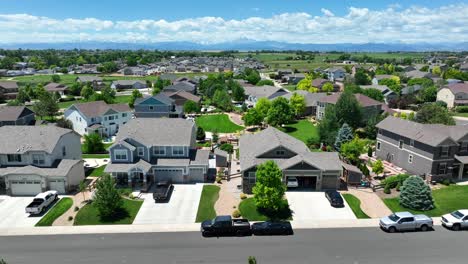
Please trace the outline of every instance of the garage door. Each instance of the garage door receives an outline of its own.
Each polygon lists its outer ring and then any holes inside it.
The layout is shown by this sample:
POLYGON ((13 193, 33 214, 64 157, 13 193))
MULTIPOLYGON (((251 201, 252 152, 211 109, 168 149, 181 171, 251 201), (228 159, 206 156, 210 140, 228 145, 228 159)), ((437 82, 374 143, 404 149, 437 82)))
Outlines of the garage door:
POLYGON ((36 195, 42 192, 41 183, 40 181, 11 181, 11 194, 14 195, 36 195))
POLYGON ((170 180, 171 181, 174 183, 184 183, 183 174, 183 170, 181 169, 156 169, 155 172, 155 182, 162 181, 170 180))
POLYGON ((322 189, 337 189, 338 185, 338 176, 336 175, 323 175, 322 182, 322 189))
POLYGON ((190 181, 193 182, 204 182, 204 176, 203 169, 201 168, 191 168, 190 171, 190 181))
POLYGON ((60 179, 56 180, 50 180, 49 183, 49 189, 51 190, 55 190, 59 192, 57 193, 64 194, 65 194, 65 181, 63 179, 60 179))

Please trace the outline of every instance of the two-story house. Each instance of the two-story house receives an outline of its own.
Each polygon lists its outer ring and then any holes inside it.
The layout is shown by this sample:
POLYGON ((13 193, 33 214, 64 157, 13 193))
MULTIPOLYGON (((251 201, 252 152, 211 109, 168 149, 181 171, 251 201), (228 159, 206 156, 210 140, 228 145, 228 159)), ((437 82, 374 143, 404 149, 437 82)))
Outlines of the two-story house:
POLYGON ((132 117, 132 113, 130 107, 126 104, 107 104, 103 101, 93 101, 95 102, 79 103, 75 104, 66 109, 64 113, 64 118, 72 122, 73 128, 78 134, 82 135, 94 133, 99 133, 103 137, 110 137, 116 134, 121 126, 128 122, 132 117))
POLYGON ((464 82, 465 83, 454 83, 440 89, 437 94, 437 101, 442 101, 446 103, 448 108, 451 108, 462 105, 468 105, 468 83, 464 82))
POLYGON ((246 105, 254 107, 259 99, 261 98, 265 98, 269 100, 272 100, 277 97, 282 96, 283 96, 289 93, 289 91, 283 88, 272 86, 265 85, 263 86, 254 86, 246 85, 248 86, 244 86, 245 94, 247 98, 245 102, 247 104, 246 105))
POLYGON ((342 166, 337 152, 311 152, 307 146, 301 141, 273 127, 269 127, 261 132, 254 134, 246 134, 241 137, 239 142, 240 154, 240 167, 241 171, 243 192, 250 193, 256 181, 256 172, 257 166, 269 160, 274 160, 283 172, 283 181, 286 182, 288 177, 293 177, 297 178, 300 188, 314 190, 337 189, 339 185, 340 178, 342 174, 342 166))
POLYGON ((160 93, 154 96, 148 97, 139 98, 135 100, 134 107, 134 113, 137 118, 155 118, 162 117, 177 118, 183 116, 183 107, 179 105, 176 105, 176 100, 171 98, 165 93, 160 93))
POLYGON ((4 107, 0 107, 0 128, 1 126, 12 125, 34 125, 35 123, 35 113, 31 110, 28 108, 24 106, 2 106, 4 107))
POLYGON ((209 167, 209 158, 210 152, 207 150, 200 150, 196 148, 196 126, 194 122, 183 119, 159 118, 137 118, 131 120, 119 130, 115 143, 109 148, 110 154, 110 162, 106 167, 105 172, 110 173, 116 178, 119 184, 127 185, 140 185, 146 187, 149 183, 154 182, 169 180, 174 183, 182 183, 205 182, 209 167))
POLYGON ((345 78, 346 74, 346 70, 340 67, 333 67, 325 70, 325 72, 327 75, 329 81, 333 82, 338 79, 342 79, 345 78))
POLYGON ((53 126, 2 126, 0 132, 0 180, 5 182, 6 193, 10 195, 34 195, 47 190, 56 190, 60 193, 65 193, 74 188, 85 178, 83 165, 80 138, 78 134, 71 130, 53 126))
POLYGON ((45 90, 50 93, 56 93, 60 94, 61 97, 65 96, 68 91, 68 86, 67 86, 63 84, 51 82, 52 83, 49 83, 45 86, 44 87, 45 90))
POLYGON ((448 126, 437 124, 422 124, 389 116, 381 122, 377 124, 378 131, 376 147, 376 154, 378 158, 392 163, 406 170, 410 173, 418 175, 431 175, 433 180, 440 180, 444 178, 463 179, 468 179, 468 125, 454 126, 448 126))
POLYGON ((0 81, 0 98, 9 99, 16 99, 16 98, 18 94, 18 89, 19 89, 18 85, 16 81, 0 81))

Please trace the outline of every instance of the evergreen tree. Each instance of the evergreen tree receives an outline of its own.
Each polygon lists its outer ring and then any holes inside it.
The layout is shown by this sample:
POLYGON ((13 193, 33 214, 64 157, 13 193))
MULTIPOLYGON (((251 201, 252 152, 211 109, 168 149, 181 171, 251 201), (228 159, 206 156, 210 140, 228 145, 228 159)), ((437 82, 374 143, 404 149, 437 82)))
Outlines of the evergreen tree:
POLYGON ((196 138, 198 140, 205 140, 206 136, 204 129, 201 127, 197 127, 197 131, 196 138))
POLYGON ((122 208, 123 202, 122 198, 115 187, 115 183, 113 178, 109 174, 105 174, 97 181, 96 186, 95 196, 93 204, 98 210, 100 217, 106 219, 110 218, 116 214, 122 208))
POLYGON ((353 137, 353 132, 351 128, 345 122, 339 130, 334 144, 335 149, 336 149, 339 153, 341 149, 341 145, 352 140, 354 136, 353 137))
POLYGON ((362 108, 353 93, 347 92, 342 93, 335 106, 336 114, 340 125, 346 123, 354 129, 358 128, 362 121, 362 108))
POLYGON ((423 211, 430 210, 435 208, 431 189, 424 181, 421 177, 417 176, 411 176, 405 180, 401 189, 400 199, 399 200, 401 205, 406 208, 414 210, 419 210, 423 211))

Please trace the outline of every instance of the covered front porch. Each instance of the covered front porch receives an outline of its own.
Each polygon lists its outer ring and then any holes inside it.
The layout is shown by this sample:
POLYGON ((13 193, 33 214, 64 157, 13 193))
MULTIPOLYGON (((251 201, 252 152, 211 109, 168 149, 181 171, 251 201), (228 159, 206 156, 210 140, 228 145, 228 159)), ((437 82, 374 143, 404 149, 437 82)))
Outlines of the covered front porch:
POLYGON ((153 181, 154 177, 151 169, 151 165, 145 161, 141 160, 135 164, 129 164, 109 163, 104 171, 110 173, 115 180, 118 186, 122 186, 129 187, 135 189, 139 188, 144 190, 148 189, 151 185, 153 181))
POLYGON ((468 180, 468 156, 461 156, 455 155, 455 159, 456 163, 454 165, 454 171, 453 177, 458 179, 459 180, 468 180))

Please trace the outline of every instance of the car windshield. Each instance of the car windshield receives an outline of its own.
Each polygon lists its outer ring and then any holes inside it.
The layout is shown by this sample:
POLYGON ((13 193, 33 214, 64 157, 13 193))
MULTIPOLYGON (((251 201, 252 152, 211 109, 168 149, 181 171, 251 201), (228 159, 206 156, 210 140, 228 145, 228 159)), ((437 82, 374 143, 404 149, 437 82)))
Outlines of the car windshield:
POLYGON ((450 214, 452 215, 452 216, 458 219, 460 219, 465 216, 461 213, 462 212, 456 211, 450 214))
POLYGON ((389 219, 395 222, 396 222, 400 219, 397 215, 393 214, 389 216, 389 219))
POLYGON ((295 182, 297 180, 294 178, 288 178, 288 181, 295 182))

